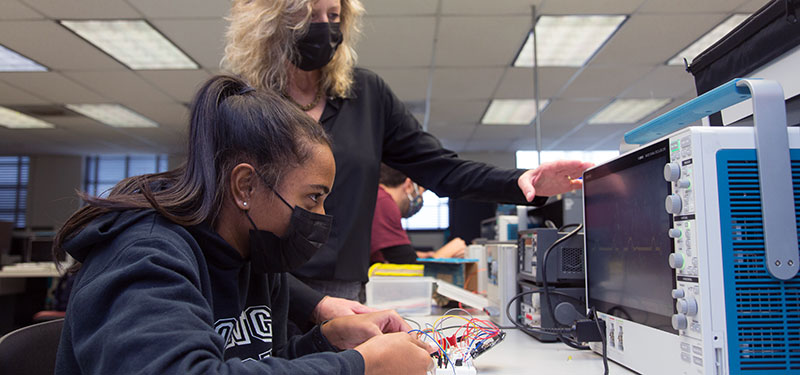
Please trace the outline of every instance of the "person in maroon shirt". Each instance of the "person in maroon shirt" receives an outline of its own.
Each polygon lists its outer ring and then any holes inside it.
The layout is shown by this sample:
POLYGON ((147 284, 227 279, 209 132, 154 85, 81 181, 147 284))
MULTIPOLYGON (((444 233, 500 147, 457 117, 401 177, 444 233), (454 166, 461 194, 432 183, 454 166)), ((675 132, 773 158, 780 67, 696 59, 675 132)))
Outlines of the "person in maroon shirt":
POLYGON ((461 238, 455 238, 441 248, 434 252, 419 252, 414 250, 406 233, 401 224, 401 219, 413 216, 422 207, 422 195, 425 189, 419 186, 401 172, 382 164, 380 170, 380 177, 373 220, 370 247, 370 263, 376 263, 383 262, 404 264, 415 263, 417 258, 439 258, 462 257, 467 246, 461 238))

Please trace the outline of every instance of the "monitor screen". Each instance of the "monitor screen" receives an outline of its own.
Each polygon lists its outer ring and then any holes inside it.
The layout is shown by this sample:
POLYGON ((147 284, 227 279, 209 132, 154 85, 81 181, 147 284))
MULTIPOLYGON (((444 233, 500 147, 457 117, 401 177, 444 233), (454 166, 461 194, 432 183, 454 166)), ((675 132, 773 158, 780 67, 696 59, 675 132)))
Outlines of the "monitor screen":
POLYGON ((672 223, 672 217, 665 211, 664 200, 670 192, 668 183, 663 176, 664 165, 669 162, 668 141, 664 140, 588 171, 584 175, 584 188, 587 285, 588 304, 599 311, 668 332, 677 333, 671 326, 671 317, 675 312, 674 301, 671 297, 671 291, 675 286, 674 272, 668 265, 669 254, 673 252, 673 242, 667 235, 672 223))

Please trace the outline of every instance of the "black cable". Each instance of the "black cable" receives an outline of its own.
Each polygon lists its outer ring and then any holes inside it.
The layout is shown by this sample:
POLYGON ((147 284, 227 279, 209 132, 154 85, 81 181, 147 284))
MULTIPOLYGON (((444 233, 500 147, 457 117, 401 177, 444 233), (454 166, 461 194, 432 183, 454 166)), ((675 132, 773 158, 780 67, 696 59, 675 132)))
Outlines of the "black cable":
POLYGON ((607 356, 607 340, 605 332, 604 333, 599 324, 599 318, 597 314, 596 310, 594 306, 592 306, 591 309, 593 317, 597 326, 599 332, 602 338, 602 354, 604 369, 604 375, 609 375, 609 370, 607 356))
MULTIPOLYGON (((545 302, 547 303, 548 310, 551 316, 555 318, 554 309, 551 302, 550 295, 550 291, 548 286, 547 275, 547 261, 551 251, 556 246, 561 243, 565 241, 579 232, 583 228, 583 224, 577 224, 576 228, 570 232, 553 242, 545 251, 542 260, 542 286, 543 284, 545 302)), ((569 224, 566 226, 571 226, 574 224, 569 224)))
MULTIPOLYGON (((521 292, 510 299, 506 306, 505 312, 508 319, 517 328, 521 330, 536 333, 555 335, 572 332, 572 328, 555 328, 533 327, 524 326, 517 322, 517 319, 513 318, 512 317, 510 312, 511 306, 515 301, 523 296, 537 293, 541 293, 541 290, 531 290, 533 291, 521 292)), ((560 292, 554 291, 554 293, 558 294, 567 295, 560 292)))
MULTIPOLYGON (((554 320, 556 325, 560 324, 555 318, 554 309, 550 295, 551 292, 547 283, 547 260, 552 250, 559 244, 565 241, 579 232, 583 228, 582 224, 579 223, 575 224, 567 224, 558 229, 559 233, 562 229, 575 226, 575 229, 555 241, 545 250, 542 261, 542 281, 544 292, 544 298, 550 315, 554 320)), ((560 341, 573 348, 581 350, 587 350, 591 348, 581 345, 560 334, 556 335, 560 341)))

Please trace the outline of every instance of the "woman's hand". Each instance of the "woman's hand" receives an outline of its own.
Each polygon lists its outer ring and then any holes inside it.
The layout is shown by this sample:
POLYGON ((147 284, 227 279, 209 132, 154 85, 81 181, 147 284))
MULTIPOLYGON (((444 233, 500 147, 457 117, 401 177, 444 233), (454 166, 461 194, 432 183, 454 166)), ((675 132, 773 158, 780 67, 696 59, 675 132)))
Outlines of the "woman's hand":
POLYGON ((422 375, 432 368, 434 363, 430 355, 437 349, 422 342, 413 335, 403 332, 375 336, 354 349, 363 356, 365 363, 365 375, 379 375, 401 374, 422 375))
POLYGON ((540 164, 538 168, 527 171, 520 176, 518 180, 518 184, 529 203, 536 195, 543 196, 550 196, 565 193, 582 187, 582 180, 579 179, 585 170, 595 165, 593 163, 574 160, 562 160, 540 164))
POLYGON ((352 349, 373 337, 383 335, 384 333, 405 332, 410 331, 411 327, 393 310, 383 310, 378 312, 356 315, 343 316, 329 321, 323 324, 321 328, 323 334, 331 344, 340 349, 352 349))

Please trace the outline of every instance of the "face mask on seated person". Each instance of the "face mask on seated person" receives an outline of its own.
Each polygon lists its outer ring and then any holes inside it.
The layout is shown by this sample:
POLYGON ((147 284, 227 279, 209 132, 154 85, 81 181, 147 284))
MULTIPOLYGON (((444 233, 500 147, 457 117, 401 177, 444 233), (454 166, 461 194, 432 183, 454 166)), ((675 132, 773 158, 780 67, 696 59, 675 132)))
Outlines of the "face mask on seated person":
POLYGON ((419 212, 423 205, 423 201, 422 194, 419 193, 418 186, 415 182, 413 186, 414 195, 408 194, 407 195, 409 202, 409 206, 408 210, 403 217, 408 218, 419 212))
POLYGON ((332 224, 332 216, 313 213, 298 206, 293 207, 279 194, 271 189, 274 193, 292 212, 286 234, 282 238, 269 231, 258 229, 247 211, 244 211, 254 228, 249 232, 250 248, 250 257, 252 266, 257 273, 272 273, 289 272, 299 267, 312 258, 319 248, 327 242, 332 224))
POLYGON ((307 71, 311 71, 319 69, 328 64, 332 59, 336 50, 343 40, 343 36, 341 32, 339 23, 330 23, 322 22, 320 23, 311 23, 307 33, 298 40, 295 44, 297 50, 297 54, 294 59, 293 64, 302 70, 307 71))

